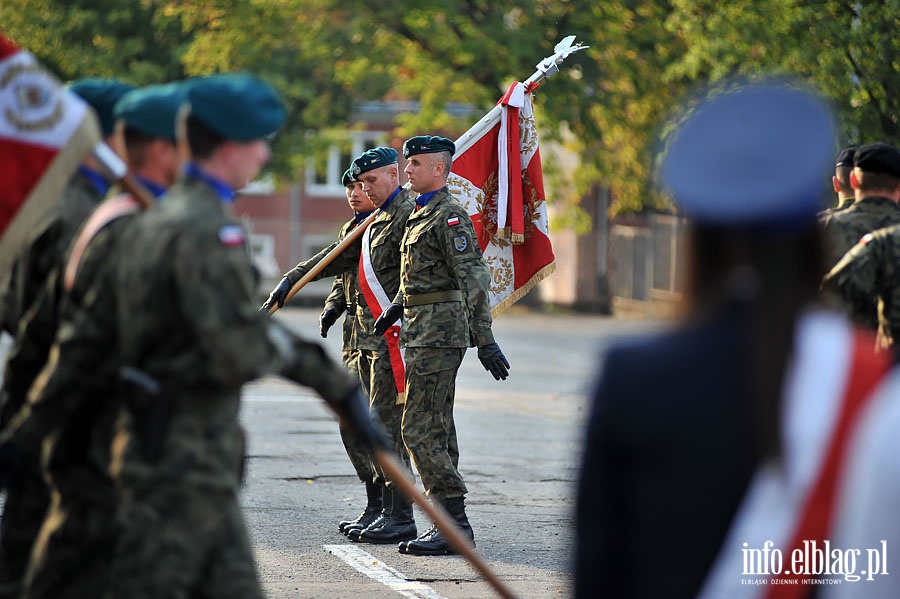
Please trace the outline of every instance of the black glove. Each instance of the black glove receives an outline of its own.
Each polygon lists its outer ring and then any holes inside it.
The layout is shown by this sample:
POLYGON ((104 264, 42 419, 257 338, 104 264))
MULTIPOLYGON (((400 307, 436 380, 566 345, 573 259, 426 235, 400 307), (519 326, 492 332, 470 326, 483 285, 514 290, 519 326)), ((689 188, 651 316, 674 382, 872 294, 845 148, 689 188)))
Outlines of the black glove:
POLYGON ((288 294, 293 286, 290 280, 285 276, 272 291, 267 299, 261 307, 259 311, 269 311, 273 304, 277 304, 279 309, 283 307, 288 294))
POLYGON ((4 442, 0 444, 0 490, 4 489, 11 483, 24 460, 24 456, 20 450, 10 442, 4 442))
POLYGON ((388 329, 402 314, 402 305, 392 303, 382 314, 376 321, 374 325, 374 334, 380 336, 384 334, 388 329))
POLYGON ((327 338, 327 332, 336 321, 340 315, 338 311, 330 307, 324 309, 319 318, 320 333, 322 338, 327 338))
POLYGON ((337 408, 342 423, 364 446, 373 456, 376 450, 389 448, 387 437, 380 423, 371 416, 368 398, 360 386, 355 388, 337 408))
POLYGON ((478 348, 478 357, 484 368, 491 373, 496 380, 505 380, 508 376, 508 371, 510 365, 497 343, 490 343, 478 348))

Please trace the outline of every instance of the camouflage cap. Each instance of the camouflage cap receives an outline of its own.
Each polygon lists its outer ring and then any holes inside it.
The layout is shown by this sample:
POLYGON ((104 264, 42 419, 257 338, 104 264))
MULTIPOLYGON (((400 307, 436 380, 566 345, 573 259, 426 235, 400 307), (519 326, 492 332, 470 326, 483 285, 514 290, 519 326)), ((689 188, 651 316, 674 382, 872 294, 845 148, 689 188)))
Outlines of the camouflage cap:
POLYGON ((351 173, 356 177, 363 173, 388 165, 397 163, 398 154, 395 149, 388 147, 376 147, 368 150, 352 161, 351 173))
POLYGON ((455 145, 453 141, 443 137, 426 135, 424 136, 415 136, 405 141, 403 147, 403 157, 407 158, 414 155, 447 151, 452 155, 455 154, 455 145))
POLYGON ((93 78, 85 78, 74 81, 68 88, 88 103, 95 110, 103 135, 108 138, 114 132, 115 122, 113 111, 115 105, 125 93, 134 90, 136 86, 115 79, 93 78))
POLYGON ((179 109, 186 99, 187 84, 180 82, 173 82, 165 84, 153 85, 133 90, 124 94, 114 107, 113 113, 115 118, 122 121, 129 127, 149 136, 171 140, 176 138, 176 120, 179 109))
POLYGON ((696 220, 712 224, 736 226, 804 226, 814 222, 816 213, 820 210, 824 176, 834 160, 835 123, 829 108, 817 95, 785 83, 763 81, 743 84, 729 91, 703 99, 691 109, 683 123, 676 129, 662 162, 662 175, 676 204, 696 220), (790 164, 784 164, 784 156, 791 156, 790 164))
POLYGON ((208 128, 226 139, 241 141, 249 141, 267 137, 275 133, 282 125, 286 117, 286 111, 281 99, 275 90, 268 84, 255 76, 248 73, 215 74, 193 80, 186 95, 191 105, 191 114, 208 128))

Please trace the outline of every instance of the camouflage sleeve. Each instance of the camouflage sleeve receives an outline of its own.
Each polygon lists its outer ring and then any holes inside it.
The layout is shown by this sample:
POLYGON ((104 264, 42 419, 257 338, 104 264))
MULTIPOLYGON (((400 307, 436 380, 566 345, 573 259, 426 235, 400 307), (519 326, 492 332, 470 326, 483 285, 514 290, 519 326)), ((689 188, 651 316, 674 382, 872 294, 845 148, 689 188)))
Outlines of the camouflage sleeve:
POLYGON ((452 226, 442 226, 444 233, 444 241, 441 245, 447 262, 464 297, 472 342, 476 348, 495 341, 491 330, 492 322, 489 293, 491 275, 490 270, 483 258, 471 220, 464 212, 459 219, 459 224, 452 226))
POLYGON ((856 321, 869 325, 862 316, 871 312, 875 298, 886 292, 890 294, 890 289, 884 289, 884 272, 881 265, 889 244, 890 237, 866 235, 863 239, 847 252, 823 279, 823 291, 834 294, 841 308, 856 321))
POLYGON ((344 285, 343 274, 335 277, 333 282, 331 291, 325 301, 324 306, 325 309, 333 309, 339 315, 345 312, 347 308, 346 297, 344 291, 344 285))
MULTIPOLYGON (((344 271, 354 267, 358 264, 361 246, 361 239, 357 239, 334 259, 319 273, 312 280, 316 280, 337 275, 344 271)), ((299 263, 284 275, 293 285, 304 276, 341 242, 336 241, 308 259, 299 263)))

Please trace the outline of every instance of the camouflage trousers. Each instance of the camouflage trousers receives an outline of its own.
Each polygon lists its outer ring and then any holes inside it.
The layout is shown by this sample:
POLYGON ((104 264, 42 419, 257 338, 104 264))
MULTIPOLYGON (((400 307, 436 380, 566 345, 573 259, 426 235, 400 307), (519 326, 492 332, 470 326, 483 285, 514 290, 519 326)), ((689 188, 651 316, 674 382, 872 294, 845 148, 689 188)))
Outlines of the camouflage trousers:
POLYGON ((113 582, 113 597, 127 597, 131 599, 182 599, 202 597, 221 599, 254 599, 263 597, 248 533, 235 490, 207 488, 186 485, 181 481, 158 481, 150 488, 142 487, 141 492, 125 491, 119 511, 119 519, 122 529, 112 564, 113 582))
MULTIPOLYGON (((361 482, 372 482, 381 483, 380 475, 374 467, 370 454, 359 442, 355 436, 345 425, 343 421, 339 421, 339 429, 342 441, 350 461, 361 482)), ((346 350, 342 350, 342 364, 353 374, 358 374, 358 362, 359 350, 346 350)))
MULTIPOLYGON (((369 397, 371 414, 382 424, 395 454, 407 472, 411 480, 413 476, 409 454, 404 444, 401 428, 404 408, 403 399, 399 397, 388 350, 360 350, 358 365, 361 383, 369 397)), ((379 473, 378 480, 386 480, 386 485, 391 486, 378 465, 374 466, 379 473)))
POLYGON ((431 498, 440 499, 460 497, 467 493, 467 488, 458 470, 459 450, 453 414, 456 375, 465 352, 463 348, 406 348, 406 386, 407 394, 402 421, 402 433, 405 444, 412 456, 425 490, 431 498))
POLYGON ((46 515, 50 500, 50 493, 37 462, 26 462, 20 468, 15 477, 6 489, 6 500, 0 525, 0 599, 19 598, 32 548, 46 515))
POLYGON ((35 543, 25 580, 27 599, 43 599, 95 597, 99 598, 111 593, 111 581, 109 565, 113 558, 119 528, 113 515, 116 509, 117 491, 110 480, 99 480, 85 467, 74 466, 67 474, 71 483, 77 478, 83 483, 78 491, 61 494, 58 489, 53 489, 49 511, 35 543))

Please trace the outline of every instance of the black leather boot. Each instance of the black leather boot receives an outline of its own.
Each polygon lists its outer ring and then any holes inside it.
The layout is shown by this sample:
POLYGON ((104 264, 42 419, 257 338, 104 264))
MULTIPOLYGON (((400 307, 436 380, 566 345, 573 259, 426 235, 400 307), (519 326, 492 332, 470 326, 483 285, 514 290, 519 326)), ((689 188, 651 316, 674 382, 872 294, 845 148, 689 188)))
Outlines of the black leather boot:
POLYGON ((377 526, 372 525, 361 531, 358 537, 359 542, 380 544, 393 543, 416 538, 417 534, 416 524, 414 520, 412 503, 402 492, 392 489, 392 498, 393 504, 390 516, 377 526))
POLYGON ((360 528, 364 528, 370 524, 378 517, 381 512, 383 504, 382 496, 383 492, 383 485, 374 483, 370 481, 366 481, 367 504, 364 511, 354 519, 341 521, 339 524, 339 530, 347 534, 347 527, 360 528))
POLYGON ((393 505, 393 497, 392 490, 385 485, 381 485, 382 495, 382 508, 380 512, 372 522, 365 527, 355 526, 349 526, 345 528, 344 532, 353 542, 358 542, 361 531, 367 528, 380 526, 383 522, 391 516, 393 505))
MULTIPOLYGON (((433 525, 430 529, 416 539, 399 543, 399 552, 412 555, 452 555, 458 552, 450 545, 443 533, 433 525)), ((464 496, 441 500, 441 502, 460 529, 463 535, 468 537, 474 543, 474 534, 465 512, 464 496)))

